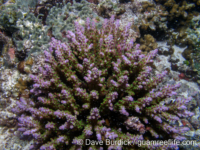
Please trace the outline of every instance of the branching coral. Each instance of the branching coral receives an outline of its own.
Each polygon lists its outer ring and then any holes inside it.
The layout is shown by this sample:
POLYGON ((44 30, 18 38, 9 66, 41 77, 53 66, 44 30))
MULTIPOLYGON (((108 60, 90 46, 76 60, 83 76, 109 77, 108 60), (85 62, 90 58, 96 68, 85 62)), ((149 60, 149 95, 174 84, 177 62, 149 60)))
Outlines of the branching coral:
POLYGON ((48 15, 46 20, 46 24, 52 28, 52 33, 55 38, 61 40, 63 40, 63 36, 62 33, 64 33, 68 31, 69 30, 73 31, 74 29, 73 21, 77 19, 77 18, 84 19, 84 20, 88 17, 94 17, 94 13, 90 7, 88 2, 84 0, 81 1, 81 3, 78 3, 74 0, 73 3, 73 5, 71 5, 71 3, 64 4, 62 7, 62 5, 58 5, 51 8, 48 15))
POLYGON ((145 38, 140 38, 140 42, 141 46, 140 44, 140 49, 143 51, 148 52, 153 49, 157 48, 157 44, 155 39, 154 38, 154 37, 149 34, 145 34, 144 37, 145 38))
POLYGON ((51 27, 45 26, 44 26, 40 23, 43 22, 39 19, 39 15, 37 18, 31 13, 27 13, 26 16, 25 16, 17 21, 17 26, 19 29, 19 31, 14 33, 13 35, 13 39, 15 44, 17 47, 17 52, 20 58, 24 59, 25 56, 28 55, 35 52, 40 52, 42 47, 46 48, 47 46, 47 44, 50 40, 49 36, 47 36, 48 29, 51 27), (23 54, 25 55, 24 57, 23 54))
POLYGON ((116 3, 115 1, 115 3, 109 0, 105 0, 107 1, 102 1, 98 4, 97 8, 98 12, 99 15, 104 17, 105 18, 109 18, 113 15, 117 16, 123 14, 125 12, 125 8, 121 5, 118 4, 120 3, 116 3))
POLYGON ((8 31, 12 33, 13 32, 17 30, 17 28, 16 23, 17 19, 22 17, 22 13, 17 9, 16 5, 12 4, 8 4, 10 5, 4 5, 0 6, 1 15, 0 18, 0 28, 6 31, 8 31))
MULTIPOLYGON (((178 95, 175 91, 180 85, 166 85, 161 88, 156 87, 168 73, 165 71, 153 77, 151 73, 153 69, 148 65, 152 64, 154 58, 157 53, 157 50, 152 51, 147 55, 142 54, 139 45, 133 46, 133 40, 129 39, 129 35, 130 23, 121 30, 119 21, 114 21, 114 17, 104 22, 102 27, 99 31, 93 22, 88 18, 85 27, 80 26, 76 21, 75 26, 75 33, 68 31, 68 43, 60 43, 62 42, 53 38, 50 44, 49 51, 45 51, 46 63, 44 66, 39 68, 39 74, 32 75, 30 76, 34 83, 30 92, 34 95, 34 99, 29 100, 21 98, 17 103, 17 107, 13 111, 19 115, 18 121, 19 131, 23 132, 23 136, 33 136, 34 142, 32 149, 50 150, 59 149, 121 149, 129 146, 123 145, 106 145, 105 143, 101 146, 95 145, 86 145, 85 140, 87 139, 106 142, 106 139, 113 141, 124 140, 131 141, 131 148, 138 149, 136 142, 145 138, 154 139, 159 138, 164 139, 173 138, 181 140, 186 138, 181 134, 185 132, 190 128, 177 126, 177 122, 183 117, 187 117, 193 114, 187 110, 185 105, 190 101, 190 98, 179 97, 171 103, 167 102, 167 98, 178 95), (83 143, 79 142, 83 139, 83 143)), ((168 147, 174 148, 177 145, 163 145, 161 149, 168 147)), ((143 145, 142 148, 152 149, 153 145, 143 145)))

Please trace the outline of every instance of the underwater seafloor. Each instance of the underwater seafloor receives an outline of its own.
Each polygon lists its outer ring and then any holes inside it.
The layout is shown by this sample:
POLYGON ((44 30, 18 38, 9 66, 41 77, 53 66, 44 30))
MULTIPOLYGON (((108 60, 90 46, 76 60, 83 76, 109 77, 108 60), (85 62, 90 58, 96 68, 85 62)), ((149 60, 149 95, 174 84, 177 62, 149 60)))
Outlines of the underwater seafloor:
POLYGON ((26 150, 33 149, 48 150, 87 149, 91 150, 116 149, 162 149, 200 150, 200 109, 200 95, 199 91, 200 79, 200 0, 87 0, 80 0, 76 1, 68 0, 0 0, 0 125, 0 150, 26 150), (170 143, 166 144, 137 144, 143 141, 151 141, 156 140, 160 142, 174 140, 181 142, 188 141, 184 144, 170 143), (115 141, 131 141, 131 145, 105 143, 106 140, 115 141), (97 141, 93 143, 87 141, 97 141), (102 141, 102 145, 98 142, 102 141))

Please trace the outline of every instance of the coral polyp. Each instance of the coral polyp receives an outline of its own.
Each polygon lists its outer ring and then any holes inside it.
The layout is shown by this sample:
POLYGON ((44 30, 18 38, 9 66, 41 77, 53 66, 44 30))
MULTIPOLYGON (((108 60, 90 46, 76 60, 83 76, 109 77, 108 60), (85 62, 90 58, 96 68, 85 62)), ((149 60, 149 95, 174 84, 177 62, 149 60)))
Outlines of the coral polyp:
MULTIPOLYGON (((186 139, 182 134, 190 129, 186 127, 180 127, 176 124, 181 118, 194 115, 184 106, 189 102, 191 98, 178 97, 175 91, 181 85, 166 85, 162 87, 158 86, 167 74, 167 70, 161 73, 153 76, 153 70, 151 66, 153 59, 157 54, 157 50, 153 50, 149 54, 145 55, 139 49, 139 45, 134 46, 133 41, 129 35, 130 24, 124 27, 120 27, 119 21, 112 18, 109 20, 105 19, 101 29, 98 29, 95 24, 88 18, 84 27, 75 22, 75 33, 68 31, 67 36, 68 43, 64 43, 54 38, 51 39, 49 50, 44 51, 46 60, 44 66, 40 67, 38 73, 29 76, 33 81, 33 88, 29 91, 33 94, 33 99, 26 99, 22 98, 17 102, 17 106, 13 111, 18 114, 18 130, 22 132, 24 136, 33 136, 34 142, 30 149, 52 150, 59 149, 124 149, 128 148, 137 149, 139 145, 135 144, 140 140, 149 139, 168 139, 172 138, 181 140, 186 139), (105 144, 105 140, 116 141, 122 140, 131 141, 131 145, 117 145, 105 144), (85 140, 104 141, 103 145, 87 145, 85 140), (171 102, 167 101, 172 97, 175 100, 171 102)), ((150 149, 160 146, 160 149, 171 148, 175 148, 177 145, 141 145, 142 148, 150 149)))

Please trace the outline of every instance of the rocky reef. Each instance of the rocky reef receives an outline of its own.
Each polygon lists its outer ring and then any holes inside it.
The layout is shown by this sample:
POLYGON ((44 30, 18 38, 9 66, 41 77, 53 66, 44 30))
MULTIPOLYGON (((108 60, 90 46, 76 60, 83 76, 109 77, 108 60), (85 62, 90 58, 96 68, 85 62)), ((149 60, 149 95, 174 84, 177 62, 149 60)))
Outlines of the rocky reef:
POLYGON ((170 0, 92 0, 82 1, 64 0, 5 0, 0 2, 0 60, 0 147, 5 150, 56 149, 165 149, 198 149, 200 132, 200 122, 199 115, 200 97, 199 86, 200 81, 199 70, 199 19, 199 0, 186 1, 170 0), (159 141, 173 139, 181 141, 188 140, 195 140, 197 145, 190 145, 142 145, 138 143, 154 140, 159 141), (88 140, 102 143, 101 145, 93 144, 85 144, 88 140), (119 141, 130 141, 131 145, 120 144, 119 141), (106 141, 115 142, 115 144, 105 144, 106 141))

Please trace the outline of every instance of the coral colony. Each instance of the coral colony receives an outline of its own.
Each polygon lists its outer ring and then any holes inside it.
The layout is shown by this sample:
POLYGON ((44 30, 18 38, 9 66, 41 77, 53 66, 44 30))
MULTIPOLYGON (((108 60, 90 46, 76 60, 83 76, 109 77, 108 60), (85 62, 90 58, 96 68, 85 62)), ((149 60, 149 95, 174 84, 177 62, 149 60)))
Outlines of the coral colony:
MULTIPOLYGON (((75 22, 75 33, 68 31, 67 38, 69 43, 63 43, 53 37, 50 44, 49 50, 44 52, 46 58, 45 65, 39 68, 39 73, 30 75, 30 77, 33 81, 33 87, 30 91, 34 96, 31 100, 22 98, 17 102, 17 106, 13 111, 19 115, 18 122, 18 130, 22 132, 24 136, 33 136, 34 142, 29 149, 51 150, 62 149, 111 149, 125 149, 127 148, 138 149, 137 141, 151 139, 168 139, 173 138, 179 140, 186 139, 182 134, 190 129, 186 127, 180 127, 176 124, 181 118, 193 115, 185 106, 192 98, 177 97, 175 91, 181 85, 166 85, 160 88, 157 86, 163 79, 167 75, 167 70, 152 77, 152 69, 149 65, 153 63, 153 58, 157 55, 157 50, 152 51, 147 55, 142 54, 139 45, 133 46, 133 40, 129 39, 129 34, 130 24, 123 28, 121 28, 118 20, 115 20, 113 15, 110 20, 105 20, 100 30, 96 28, 95 23, 87 19, 84 27, 75 22), (131 141, 132 145, 105 145, 86 145, 85 140, 87 139, 101 141, 109 140, 113 141, 122 140, 127 140, 131 141), (172 96, 177 98, 173 101, 167 101, 172 96), (79 144, 82 139, 83 143, 79 144)), ((163 149, 172 148, 176 148, 176 145, 142 145, 141 147, 147 149, 158 148, 163 149)))

